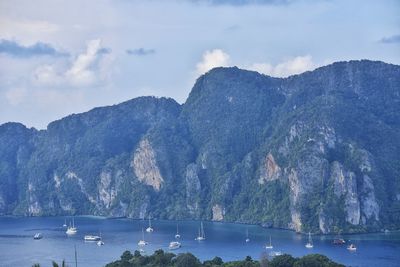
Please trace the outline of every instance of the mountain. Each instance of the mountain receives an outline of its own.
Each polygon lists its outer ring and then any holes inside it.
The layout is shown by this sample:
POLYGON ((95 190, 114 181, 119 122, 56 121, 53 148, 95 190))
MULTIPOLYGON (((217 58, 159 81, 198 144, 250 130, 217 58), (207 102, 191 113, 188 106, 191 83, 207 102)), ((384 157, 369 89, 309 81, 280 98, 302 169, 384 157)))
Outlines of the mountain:
POLYGON ((362 60, 336 63, 308 72, 286 78, 275 78, 236 68, 216 68, 198 78, 186 102, 182 105, 169 98, 141 97, 117 105, 97 108, 85 113, 72 115, 49 124, 46 130, 28 129, 19 123, 7 123, 0 126, 0 213, 30 216, 80 214, 142 218, 149 216, 164 219, 198 219, 239 222, 325 233, 377 231, 383 229, 400 229, 400 66, 373 61, 362 60))

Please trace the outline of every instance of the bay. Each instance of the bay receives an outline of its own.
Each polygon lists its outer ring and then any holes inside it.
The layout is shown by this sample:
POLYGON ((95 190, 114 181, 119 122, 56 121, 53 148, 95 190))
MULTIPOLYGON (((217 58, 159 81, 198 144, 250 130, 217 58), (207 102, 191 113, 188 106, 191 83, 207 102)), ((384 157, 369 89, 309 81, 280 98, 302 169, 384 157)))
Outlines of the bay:
MULTIPOLYGON (((290 254, 297 257, 312 253, 319 253, 348 266, 399 266, 400 258, 400 232, 347 235, 341 236, 348 242, 356 244, 357 252, 351 252, 347 250, 345 245, 339 246, 331 244, 335 236, 313 235, 314 249, 308 249, 304 246, 308 239, 307 235, 300 235, 288 230, 268 229, 253 225, 213 222, 204 222, 204 228, 206 236, 206 241, 195 241, 200 223, 196 221, 167 221, 155 220, 151 223, 154 228, 154 233, 145 233, 145 240, 150 243, 145 248, 145 253, 152 254, 154 250, 161 249, 168 251, 168 243, 174 240, 177 222, 181 236, 182 248, 173 251, 173 253, 191 252, 202 260, 211 259, 217 255, 225 261, 232 260, 242 260, 248 255, 255 259, 259 259, 262 254, 277 251, 290 254), (265 244, 269 242, 270 235, 274 248, 270 250, 265 250, 265 244), (246 244, 246 228, 249 233, 250 242, 246 244)), ((79 232, 75 235, 68 237, 65 233, 66 228, 62 227, 65 219, 69 223, 72 217, 0 217, 0 266, 30 266, 35 263, 39 263, 43 266, 50 266, 52 261, 61 262, 64 258, 69 266, 74 266, 74 245, 77 250, 78 266, 82 267, 91 266, 102 266, 119 258, 123 251, 128 250, 133 251, 139 249, 137 242, 141 239, 142 229, 147 227, 148 221, 127 219, 108 219, 100 217, 86 216, 73 217, 79 232), (100 232, 105 245, 100 247, 94 242, 84 242, 83 237, 87 234, 99 235, 100 232), (33 235, 38 232, 43 233, 43 240, 34 240, 33 235)))

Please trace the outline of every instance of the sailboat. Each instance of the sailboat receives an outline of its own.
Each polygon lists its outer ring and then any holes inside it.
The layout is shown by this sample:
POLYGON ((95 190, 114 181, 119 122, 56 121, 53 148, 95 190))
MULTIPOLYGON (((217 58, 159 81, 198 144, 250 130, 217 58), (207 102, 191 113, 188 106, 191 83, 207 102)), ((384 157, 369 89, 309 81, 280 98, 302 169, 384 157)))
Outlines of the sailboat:
POLYGON ((267 249, 273 249, 271 236, 269 236, 269 242, 270 240, 269 244, 268 244, 264 247, 267 249))
POLYGON ((351 244, 346 248, 350 251, 356 251, 357 249, 357 248, 353 243, 351 244))
POLYGON ((66 220, 65 218, 64 222, 63 227, 67 227, 66 220))
POLYGON ((175 239, 179 239, 181 237, 178 230, 178 223, 176 226, 176 229, 177 227, 176 232, 175 239))
POLYGON ((36 233, 33 238, 33 239, 38 240, 42 239, 43 237, 44 236, 40 233, 36 233))
POLYGON ((72 220, 72 227, 70 223, 70 226, 67 228, 66 233, 68 235, 72 235, 77 233, 77 229, 74 224, 74 217, 72 220))
POLYGON ((250 242, 248 231, 248 229, 246 229, 246 237, 245 241, 246 243, 250 242))
POLYGON ((100 241, 101 239, 101 237, 96 235, 85 235, 84 237, 84 241, 91 242, 100 241))
POLYGON ((139 246, 144 246, 148 244, 149 243, 145 241, 144 236, 144 230, 142 227, 142 238, 138 243, 139 246))
POLYGON ((206 239, 205 236, 203 225, 203 223, 202 221, 200 226, 198 235, 195 239, 195 240, 200 241, 202 241, 206 239))
POLYGON ((100 240, 98 240, 97 245, 100 246, 104 245, 105 244, 102 239, 101 232, 100 235, 100 240))
POLYGON ((146 227, 146 232, 150 233, 154 231, 154 230, 151 225, 151 220, 149 216, 149 225, 147 229, 146 227))
POLYGON ((170 241, 169 248, 171 250, 179 249, 181 247, 181 243, 177 241, 172 241, 171 243, 170 241))
POLYGON ((306 245, 305 246, 305 247, 310 249, 313 248, 313 244, 311 236, 311 234, 309 231, 308 240, 308 241, 306 245))

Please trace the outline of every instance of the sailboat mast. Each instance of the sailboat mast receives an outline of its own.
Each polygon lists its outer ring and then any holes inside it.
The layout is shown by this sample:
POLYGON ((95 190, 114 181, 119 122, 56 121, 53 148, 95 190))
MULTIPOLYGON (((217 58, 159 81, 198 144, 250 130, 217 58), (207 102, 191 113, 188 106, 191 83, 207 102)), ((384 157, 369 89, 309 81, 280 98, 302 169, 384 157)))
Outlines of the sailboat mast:
POLYGON ((76 245, 74 245, 74 249, 75 259, 75 267, 79 266, 77 264, 77 256, 76 245))

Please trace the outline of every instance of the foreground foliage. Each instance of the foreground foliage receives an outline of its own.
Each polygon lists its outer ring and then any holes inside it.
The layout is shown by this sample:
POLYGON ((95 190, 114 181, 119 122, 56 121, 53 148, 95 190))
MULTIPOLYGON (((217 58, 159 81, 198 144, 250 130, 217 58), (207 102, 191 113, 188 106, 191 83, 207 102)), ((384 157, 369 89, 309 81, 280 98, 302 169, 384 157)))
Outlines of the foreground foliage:
POLYGON ((158 250, 153 253, 155 254, 149 256, 143 255, 138 251, 135 251, 133 255, 130 251, 126 251, 121 255, 121 259, 113 262, 106 265, 106 267, 136 267, 140 266, 153 267, 214 267, 218 266, 225 267, 307 267, 338 267, 345 266, 334 262, 325 256, 317 254, 312 254, 299 258, 295 258, 289 255, 285 254, 281 256, 277 256, 270 260, 266 256, 262 256, 260 261, 253 260, 249 255, 244 260, 240 261, 223 262, 223 261, 219 256, 211 260, 207 260, 201 263, 200 260, 190 253, 183 253, 176 255, 162 250, 158 250))

